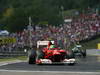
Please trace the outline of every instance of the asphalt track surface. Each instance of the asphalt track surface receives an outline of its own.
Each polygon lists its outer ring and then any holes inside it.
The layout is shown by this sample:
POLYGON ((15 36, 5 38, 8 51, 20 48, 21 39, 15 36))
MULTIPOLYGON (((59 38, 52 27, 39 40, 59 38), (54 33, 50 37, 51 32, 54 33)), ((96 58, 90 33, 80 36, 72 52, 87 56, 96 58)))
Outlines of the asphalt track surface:
MULTIPOLYGON (((50 75, 66 75, 66 73, 63 72, 67 72, 67 74, 68 75, 100 75, 100 56, 87 56, 87 58, 77 58, 77 60, 75 61, 77 61, 75 65, 74 66, 64 65, 59 64, 61 65, 38 65, 34 64, 30 65, 26 62, 22 62, 18 63, 10 64, 2 66, 0 66, 0 70, 6 70, 9 71, 7 70, 22 71, 28 71, 26 73, 22 72, 24 73, 20 72, 23 73, 20 75, 29 75, 27 74, 31 75, 31 73, 37 75, 38 75, 42 74, 40 75, 47 75, 48 74, 49 75, 49 73, 44 73, 45 72, 57 72, 58 73, 52 73, 53 74, 50 73, 50 75), (99 74, 93 73, 95 72, 99 72, 99 74), (40 74, 39 74, 37 74, 38 72, 38 70, 40 74), (60 72, 62 73, 58 74, 59 71, 60 72), (88 73, 85 72, 89 72, 90 73, 88 73), (71 74, 69 73, 72 72, 71 74), (86 74, 85 74, 83 73, 87 73, 86 74), (41 73, 42 71, 43 73, 41 73), (73 73, 74 72, 76 73, 73 73)), ((0 75, 6 75, 5 72, 1 71, 0 71, 0 75)), ((11 73, 9 72, 7 72, 6 71, 7 75, 14 75, 12 71, 11 73)), ((19 75, 17 71, 17 74, 14 74, 17 75, 18 74, 19 75)))
POLYGON ((100 57, 98 56, 87 56, 87 58, 77 58, 77 60, 75 61, 77 61, 75 65, 74 66, 70 66, 66 64, 67 65, 58 64, 60 65, 54 65, 56 64, 52 65, 39 65, 33 64, 29 65, 27 62, 23 62, 11 64, 6 65, 2 66, 0 66, 0 69, 11 70, 21 70, 36 71, 74 71, 78 72, 76 71, 80 72, 78 71, 83 72, 100 72, 100 57))

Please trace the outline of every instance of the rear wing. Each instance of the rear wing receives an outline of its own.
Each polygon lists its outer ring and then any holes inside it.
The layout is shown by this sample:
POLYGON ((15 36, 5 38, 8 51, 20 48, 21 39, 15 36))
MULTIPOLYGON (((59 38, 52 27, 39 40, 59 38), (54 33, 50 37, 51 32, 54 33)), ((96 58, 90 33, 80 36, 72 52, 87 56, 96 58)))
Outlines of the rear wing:
POLYGON ((37 48, 39 48, 41 46, 47 46, 49 42, 53 42, 51 43, 54 44, 54 41, 37 41, 37 48))

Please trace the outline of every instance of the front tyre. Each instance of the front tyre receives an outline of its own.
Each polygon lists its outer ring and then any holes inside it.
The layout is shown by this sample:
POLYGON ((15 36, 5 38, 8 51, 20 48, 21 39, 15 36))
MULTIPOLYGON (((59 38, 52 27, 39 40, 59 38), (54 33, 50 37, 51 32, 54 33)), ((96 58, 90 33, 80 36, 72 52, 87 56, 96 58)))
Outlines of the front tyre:
POLYGON ((35 64, 36 60, 36 51, 34 50, 30 51, 29 50, 28 57, 28 63, 31 64, 35 64))
POLYGON ((67 55, 66 53, 66 58, 68 59, 75 58, 74 52, 72 51, 68 51, 67 55))
POLYGON ((42 50, 39 50, 36 52, 37 56, 36 58, 39 60, 39 59, 43 59, 44 58, 44 54, 42 50))

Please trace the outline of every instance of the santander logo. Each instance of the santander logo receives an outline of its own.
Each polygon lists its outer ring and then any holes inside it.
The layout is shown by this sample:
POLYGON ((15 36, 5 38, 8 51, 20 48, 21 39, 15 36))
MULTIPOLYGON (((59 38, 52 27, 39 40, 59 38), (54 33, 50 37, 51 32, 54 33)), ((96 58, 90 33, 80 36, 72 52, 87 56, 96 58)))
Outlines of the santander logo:
POLYGON ((53 54, 56 55, 54 54, 59 54, 61 53, 57 50, 54 50, 53 54))

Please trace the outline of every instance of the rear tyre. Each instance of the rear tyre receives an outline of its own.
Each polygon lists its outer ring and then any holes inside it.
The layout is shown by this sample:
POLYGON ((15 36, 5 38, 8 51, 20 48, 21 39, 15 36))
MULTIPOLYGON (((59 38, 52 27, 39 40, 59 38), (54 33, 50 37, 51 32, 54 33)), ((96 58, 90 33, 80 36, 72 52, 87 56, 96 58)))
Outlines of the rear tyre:
POLYGON ((31 64, 35 64, 36 60, 36 51, 34 50, 30 51, 28 53, 28 63, 31 64))
POLYGON ((37 53, 37 57, 38 61, 39 59, 43 59, 44 58, 44 54, 43 51, 39 50, 35 53, 37 53))
POLYGON ((71 63, 67 65, 72 66, 76 64, 74 63, 71 63))
POLYGON ((74 52, 73 51, 69 51, 66 56, 67 59, 75 58, 74 52))
MULTIPOLYGON (((36 61, 42 59, 44 59, 44 55, 43 51, 39 50, 35 53, 37 54, 36 61)), ((43 65, 41 63, 37 62, 35 63, 38 65, 43 65)))
MULTIPOLYGON (((74 52, 73 51, 69 51, 67 54, 67 57, 65 58, 70 59, 75 58, 74 52)), ((75 65, 75 61, 74 63, 70 63, 67 65, 71 66, 75 65)))
POLYGON ((82 50, 83 59, 84 58, 86 58, 86 50, 82 50))

